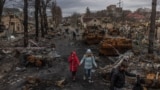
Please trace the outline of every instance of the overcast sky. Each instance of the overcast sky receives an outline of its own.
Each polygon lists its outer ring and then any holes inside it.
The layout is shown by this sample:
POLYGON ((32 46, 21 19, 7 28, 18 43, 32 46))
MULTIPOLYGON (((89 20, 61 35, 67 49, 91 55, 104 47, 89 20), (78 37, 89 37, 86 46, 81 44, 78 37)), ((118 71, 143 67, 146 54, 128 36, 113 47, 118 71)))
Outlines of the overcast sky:
MULTIPOLYGON (((89 7, 91 11, 103 10, 106 9, 107 6, 113 4, 117 5, 118 7, 118 4, 116 4, 120 1, 118 0, 57 0, 57 4, 62 8, 63 16, 68 16, 74 13, 74 12, 81 13, 85 13, 86 9, 86 7, 89 7)), ((121 0, 122 2, 123 9, 131 9, 133 11, 137 9, 138 8, 151 8, 151 1, 153 0, 121 0)), ((158 1, 157 7, 158 5, 157 10, 160 10, 160 0, 156 0, 158 1)), ((12 2, 11 4, 11 1, 8 2, 10 3, 6 5, 11 6, 13 5, 10 5, 14 3, 12 2)), ((22 2, 22 0, 18 0, 16 1, 22 2)), ((16 0, 12 0, 14 1, 16 0)))
MULTIPOLYGON (((116 4, 120 1, 118 0, 57 0, 57 4, 60 6, 61 6, 63 13, 64 16, 66 16, 70 15, 75 12, 77 12, 84 13, 86 9, 86 7, 89 7, 91 11, 103 10, 106 9, 107 6, 111 4, 114 4, 118 6, 118 4, 116 4)), ((123 9, 131 9, 132 11, 136 10, 136 9, 141 7, 144 8, 151 8, 151 1, 153 0, 122 0, 122 3, 123 9)), ((159 6, 160 6, 159 2, 160 0, 156 0, 158 1, 158 5, 157 9, 160 9, 159 6)))

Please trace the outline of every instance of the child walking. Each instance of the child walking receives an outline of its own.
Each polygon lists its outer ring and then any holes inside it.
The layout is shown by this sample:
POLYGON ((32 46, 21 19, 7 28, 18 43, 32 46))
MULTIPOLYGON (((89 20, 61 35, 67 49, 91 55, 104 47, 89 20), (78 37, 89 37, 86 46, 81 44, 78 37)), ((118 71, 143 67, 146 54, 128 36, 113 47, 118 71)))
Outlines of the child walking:
POLYGON ((97 66, 97 65, 95 61, 95 59, 93 55, 91 50, 89 49, 87 49, 86 54, 85 53, 80 63, 80 66, 84 61, 84 66, 85 72, 84 79, 85 81, 87 77, 88 78, 88 82, 91 83, 93 82, 91 76, 91 71, 93 67, 93 64, 96 68, 97 66))
POLYGON ((76 75, 79 64, 79 60, 77 55, 75 51, 73 51, 70 56, 69 55, 68 61, 70 65, 69 65, 71 73, 72 73, 72 80, 75 81, 76 79, 76 75))

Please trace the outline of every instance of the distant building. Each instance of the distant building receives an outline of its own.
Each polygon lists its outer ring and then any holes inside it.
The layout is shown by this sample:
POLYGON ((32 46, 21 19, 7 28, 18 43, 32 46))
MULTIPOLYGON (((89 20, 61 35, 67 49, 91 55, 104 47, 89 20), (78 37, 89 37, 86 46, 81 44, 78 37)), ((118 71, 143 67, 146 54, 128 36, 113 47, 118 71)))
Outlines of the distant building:
POLYGON ((101 18, 96 18, 90 17, 92 18, 83 18, 83 20, 81 22, 83 27, 86 28, 88 26, 101 26, 102 25, 101 18))
POLYGON ((138 21, 143 20, 146 19, 144 18, 146 17, 137 13, 129 13, 126 17, 129 19, 136 20, 140 20, 138 21))
POLYGON ((137 13, 142 14, 147 13, 151 13, 151 9, 147 8, 138 8, 136 11, 137 13))
POLYGON ((111 5, 107 7, 107 11, 112 12, 116 11, 116 5, 111 5))
POLYGON ((139 8, 134 12, 144 16, 145 18, 145 20, 149 21, 150 19, 151 13, 151 9, 147 8, 139 8))
POLYGON ((18 33, 23 31, 23 27, 22 20, 23 16, 22 18, 22 13, 19 9, 15 8, 4 8, 2 14, 2 23, 5 27, 7 29, 11 32, 9 33, 18 33))
POLYGON ((11 15, 7 15, 2 17, 2 24, 6 26, 4 27, 10 31, 10 33, 18 33, 23 32, 23 27, 22 20, 16 16, 12 14, 11 15))
POLYGON ((87 24, 87 26, 100 26, 101 24, 101 23, 100 19, 96 18, 93 18, 85 24, 87 24))
POLYGON ((132 13, 132 11, 128 10, 123 10, 123 15, 125 15, 125 16, 129 14, 130 13, 132 13))
POLYGON ((17 16, 22 16, 22 11, 21 13, 20 9, 16 8, 4 8, 3 11, 2 15, 5 16, 9 14, 13 14, 17 16))
MULTIPOLYGON (((23 21, 24 21, 23 17, 23 13, 20 9, 16 8, 5 8, 3 9, 2 18, 2 23, 5 27, 6 29, 10 31, 11 35, 13 33, 22 33, 24 30, 23 21)), ((35 18, 33 16, 34 12, 33 14, 33 11, 31 16, 31 10, 28 15, 29 15, 28 18, 28 30, 29 32, 33 30, 35 30, 35 18)))
POLYGON ((107 15, 114 16, 116 12, 116 5, 111 5, 107 7, 107 15))
POLYGON ((122 13, 123 11, 121 7, 120 8, 116 8, 116 12, 115 17, 121 17, 122 15, 122 13))
POLYGON ((123 13, 131 13, 133 11, 129 10, 123 10, 123 13))
POLYGON ((86 18, 82 17, 81 22, 82 26, 85 28, 89 25, 86 24, 94 18, 86 18))
POLYGON ((116 7, 116 5, 111 5, 107 7, 107 14, 108 16, 117 17, 121 17, 122 15, 122 13, 123 11, 121 7, 116 7))
POLYGON ((92 26, 98 26, 100 28, 106 28, 107 27, 107 23, 109 23, 110 19, 109 17, 93 17, 87 18, 89 17, 85 17, 81 19, 81 23, 82 27, 87 28, 85 27, 92 26))

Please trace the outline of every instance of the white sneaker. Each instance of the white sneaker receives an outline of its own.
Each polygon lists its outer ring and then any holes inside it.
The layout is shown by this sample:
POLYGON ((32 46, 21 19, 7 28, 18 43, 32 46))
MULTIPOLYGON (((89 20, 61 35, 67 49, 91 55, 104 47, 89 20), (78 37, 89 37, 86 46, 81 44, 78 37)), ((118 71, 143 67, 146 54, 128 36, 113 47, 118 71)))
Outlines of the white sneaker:
POLYGON ((90 80, 87 82, 92 83, 93 83, 93 80, 90 80))
POLYGON ((86 76, 83 76, 83 80, 86 80, 86 76))

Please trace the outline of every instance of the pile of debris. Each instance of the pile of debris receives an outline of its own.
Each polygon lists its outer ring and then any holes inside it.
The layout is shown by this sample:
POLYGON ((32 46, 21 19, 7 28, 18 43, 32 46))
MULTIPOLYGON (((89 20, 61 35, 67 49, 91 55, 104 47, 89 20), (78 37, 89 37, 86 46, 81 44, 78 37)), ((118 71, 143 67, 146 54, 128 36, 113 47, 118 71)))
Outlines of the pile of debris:
POLYGON ((31 64, 35 66, 40 67, 44 65, 44 63, 42 59, 34 56, 35 55, 28 55, 26 61, 29 63, 27 64, 31 64))
POLYGON ((119 53, 123 53, 127 51, 128 50, 132 49, 132 40, 126 38, 118 37, 109 37, 109 36, 105 38, 101 41, 99 49, 99 53, 103 55, 112 56, 119 55, 119 53))
MULTIPOLYGON (((127 52, 127 53, 124 54, 119 56, 119 58, 114 64, 110 65, 106 65, 106 66, 102 68, 103 67, 100 67, 99 72, 106 80, 110 80, 110 72, 111 72, 113 68, 117 68, 122 62, 124 62, 128 63, 128 71, 130 71, 132 73, 138 74, 140 75, 143 80, 144 78, 145 83, 145 87, 150 88, 160 88, 160 77, 159 73, 160 67, 160 57, 155 55, 143 55, 135 56, 132 52, 132 54, 127 52)), ((135 83, 136 79, 137 78, 131 78, 127 77, 127 79, 126 79, 128 83, 133 84, 135 83)))
POLYGON ((46 66, 51 66, 53 61, 57 58, 61 57, 60 56, 60 54, 59 56, 54 48, 47 48, 39 50, 33 51, 35 50, 28 50, 27 52, 27 50, 23 52, 19 52, 18 50, 19 54, 17 55, 21 61, 21 64, 25 66, 31 66, 40 67, 44 66, 48 65, 46 66))
POLYGON ((88 27, 87 30, 86 29, 83 35, 83 38, 85 42, 86 43, 90 45, 91 44, 97 44, 103 39, 105 35, 105 31, 104 30, 100 30, 96 27, 88 27))
POLYGON ((22 89, 23 90, 31 90, 38 89, 39 90, 39 88, 41 88, 41 90, 42 90, 43 85, 45 88, 48 87, 55 86, 56 87, 63 88, 66 84, 66 79, 58 80, 54 82, 53 80, 43 79, 37 77, 31 76, 30 76, 26 78, 25 83, 22 89), (39 87, 40 85, 41 87, 39 87))

